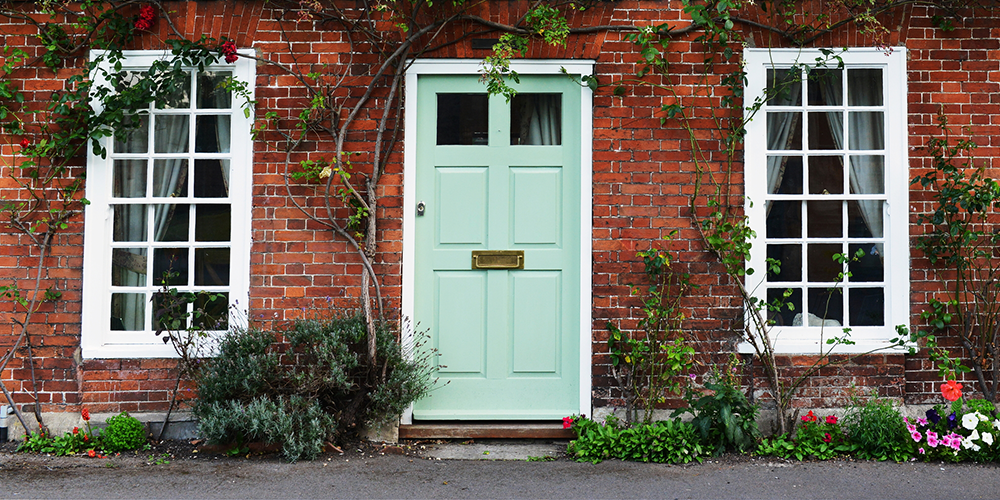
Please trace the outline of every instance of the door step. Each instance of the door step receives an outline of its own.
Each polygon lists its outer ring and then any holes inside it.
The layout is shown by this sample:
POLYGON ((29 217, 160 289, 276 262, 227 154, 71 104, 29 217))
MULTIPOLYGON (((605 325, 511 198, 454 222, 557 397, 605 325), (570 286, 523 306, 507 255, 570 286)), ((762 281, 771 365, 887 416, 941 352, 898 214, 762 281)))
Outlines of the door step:
POLYGON ((399 439, 552 439, 571 439, 575 437, 574 433, 569 429, 564 429, 561 422, 555 423, 539 423, 423 423, 399 426, 399 439))

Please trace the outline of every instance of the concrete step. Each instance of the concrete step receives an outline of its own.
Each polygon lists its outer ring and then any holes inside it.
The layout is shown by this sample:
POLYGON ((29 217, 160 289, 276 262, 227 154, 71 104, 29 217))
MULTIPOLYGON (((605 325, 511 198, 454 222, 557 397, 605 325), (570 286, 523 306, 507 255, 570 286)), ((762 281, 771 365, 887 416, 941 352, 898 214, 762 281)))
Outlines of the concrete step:
POLYGON ((399 439, 557 439, 571 439, 575 437, 574 433, 568 429, 563 429, 562 422, 496 422, 482 423, 439 422, 429 423, 420 422, 415 424, 399 426, 399 439))

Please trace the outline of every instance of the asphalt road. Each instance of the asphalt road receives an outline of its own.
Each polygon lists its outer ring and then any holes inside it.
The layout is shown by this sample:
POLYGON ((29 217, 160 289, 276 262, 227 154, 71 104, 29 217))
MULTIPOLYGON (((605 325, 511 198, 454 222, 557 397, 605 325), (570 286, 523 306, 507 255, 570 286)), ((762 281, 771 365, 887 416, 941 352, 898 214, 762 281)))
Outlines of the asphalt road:
POLYGON ((858 462, 851 461, 793 462, 746 458, 681 466, 607 461, 599 464, 577 463, 564 458, 553 461, 448 460, 400 455, 370 456, 347 453, 313 462, 283 463, 273 458, 242 460, 203 457, 158 464, 139 458, 97 460, 82 458, 27 458, 22 455, 0 454, 0 497, 7 498, 295 498, 561 498, 805 499, 809 498, 850 499, 950 499, 1000 498, 1000 469, 992 465, 858 462))

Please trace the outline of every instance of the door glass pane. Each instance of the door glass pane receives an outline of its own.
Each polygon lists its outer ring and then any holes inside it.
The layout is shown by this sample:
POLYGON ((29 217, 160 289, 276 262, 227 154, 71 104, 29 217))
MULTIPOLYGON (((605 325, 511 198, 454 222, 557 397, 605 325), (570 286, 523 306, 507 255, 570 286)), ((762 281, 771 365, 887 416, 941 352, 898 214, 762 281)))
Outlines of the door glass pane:
POLYGON ((484 93, 438 93, 437 98, 437 145, 488 145, 488 96, 484 93))
POLYGON ((231 213, 230 205, 197 205, 195 208, 196 215, 195 222, 195 241, 230 241, 231 213))
POLYGON ((146 153, 148 149, 149 119, 148 115, 140 116, 127 116, 123 118, 123 126, 116 129, 114 148, 114 153, 146 153), (133 123, 136 127, 132 127, 133 123))
POLYGON ((774 322, 776 326, 788 326, 794 323, 796 316, 801 317, 802 305, 802 288, 767 288, 767 301, 770 307, 777 305, 778 309, 772 310, 769 308, 767 313, 770 320, 774 322), (786 295, 790 289, 791 293, 786 297, 786 295))
POLYGON ((844 176, 843 158, 839 156, 809 157, 809 194, 843 194, 844 176))
POLYGON ((545 93, 518 93, 511 101, 511 124, 510 128, 511 136, 510 145, 561 145, 562 113, 562 95, 545 93))
POLYGON ((113 205, 113 241, 120 242, 131 242, 146 241, 147 235, 147 224, 146 205, 136 204, 130 204, 126 205, 113 205))
POLYGON ((807 249, 809 262, 808 269, 807 280, 811 282, 833 282, 837 281, 838 276, 843 270, 843 266, 834 260, 834 255, 842 252, 842 244, 808 244, 807 249))
POLYGON ((843 233, 843 216, 842 209, 843 205, 841 201, 807 201, 807 233, 808 237, 842 237, 843 233))
POLYGON ((850 274, 849 282, 879 282, 883 281, 884 273, 884 267, 883 258, 881 254, 881 244, 869 243, 862 244, 849 244, 849 254, 850 260, 848 266, 850 274), (855 257, 860 249, 863 254, 859 259, 855 257))
POLYGON ((195 285, 218 286, 229 285, 230 251, 228 248, 199 248, 195 250, 195 285))
POLYGON ((801 113, 775 112, 769 112, 767 115, 767 146, 768 150, 802 150, 801 113))
POLYGON ((200 160, 200 159, 195 161, 194 196, 200 198, 221 197, 225 197, 229 196, 229 160, 213 159, 200 160))
POLYGON ((766 104, 770 106, 797 106, 801 104, 801 72, 797 69, 767 69, 767 75, 766 94, 768 97, 766 104))
POLYGON ((154 142, 154 151, 157 153, 188 153, 189 131, 189 116, 185 115, 155 115, 154 142))
POLYGON ((154 258, 153 267, 153 279, 155 284, 159 286, 164 284, 164 280, 167 285, 176 286, 188 285, 188 248, 155 248, 153 251, 154 258))
POLYGON ((843 114, 840 112, 812 112, 808 113, 809 121, 809 148, 813 150, 820 150, 841 149, 843 146, 843 114))
POLYGON ((189 72, 185 72, 182 74, 169 73, 169 77, 164 82, 166 92, 157 101, 155 106, 159 109, 185 109, 190 108, 190 102, 191 76, 189 72), (173 76, 178 76, 178 78, 173 78, 173 76))
POLYGON ((207 71, 198 74, 197 103, 197 107, 201 109, 227 109, 231 108, 231 93, 227 89, 219 87, 233 74, 228 71, 207 71))
POLYGON ((767 204, 767 221, 766 238, 800 238, 802 233, 801 206, 801 201, 769 201, 767 204))
MULTIPOLYGON (((843 295, 839 289, 819 288, 812 288, 808 289, 809 315, 808 326, 814 326, 839 327, 843 325, 843 295)), ((828 331, 832 334, 841 334, 840 329, 828 331)))
POLYGON ((792 281, 800 281, 802 273, 802 249, 801 245, 795 244, 767 244, 767 258, 777 260, 781 268, 778 273, 774 273, 768 263, 768 271, 767 280, 771 282, 792 281))
POLYGON ((226 153, 230 152, 231 129, 231 117, 228 115, 205 115, 196 117, 196 152, 217 153, 226 153))
POLYGON ((850 309, 850 318, 852 326, 884 326, 884 289, 880 288, 853 288, 847 291, 850 309))
POLYGON ((866 155, 862 156, 850 156, 850 185, 852 194, 885 194, 884 179, 884 157, 880 155, 866 155))
POLYGON ((822 106, 838 106, 843 104, 843 71, 839 69, 815 69, 810 72, 808 84, 809 89, 808 104, 822 106))
POLYGON ((143 248, 116 248, 112 250, 112 286, 146 286, 147 262, 147 249, 143 248))
POLYGON ((112 293, 111 299, 110 324, 110 329, 114 331, 140 331, 144 330, 145 305, 146 294, 126 293, 112 293))
POLYGON ((181 204, 160 204, 154 206, 154 241, 188 241, 189 211, 189 205, 181 204))
POLYGON ((768 158, 768 192, 776 194, 802 194, 802 189, 803 176, 802 167, 802 158, 797 156, 776 156, 768 158))
POLYGON ((849 113, 851 129, 850 136, 850 149, 854 150, 883 149, 884 145, 883 120, 883 112, 852 112, 849 113))
POLYGON ((881 106, 883 102, 882 69, 850 69, 847 71, 848 79, 848 105, 853 106, 881 106))
POLYGON ((113 170, 113 189, 112 196, 125 198, 142 197, 146 196, 146 176, 147 168, 145 159, 125 159, 114 161, 113 170))

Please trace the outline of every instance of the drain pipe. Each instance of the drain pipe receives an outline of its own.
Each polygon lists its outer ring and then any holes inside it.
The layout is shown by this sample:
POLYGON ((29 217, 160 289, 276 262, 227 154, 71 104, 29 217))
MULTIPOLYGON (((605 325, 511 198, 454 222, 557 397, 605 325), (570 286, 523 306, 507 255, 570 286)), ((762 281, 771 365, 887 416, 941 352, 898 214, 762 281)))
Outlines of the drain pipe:
POLYGON ((8 405, 2 405, 0 408, 0 443, 7 442, 8 440, 8 424, 7 422, 9 413, 13 409, 8 405))

